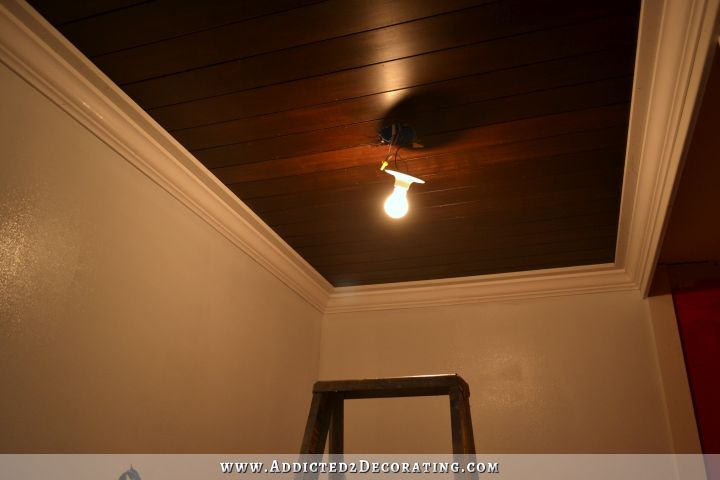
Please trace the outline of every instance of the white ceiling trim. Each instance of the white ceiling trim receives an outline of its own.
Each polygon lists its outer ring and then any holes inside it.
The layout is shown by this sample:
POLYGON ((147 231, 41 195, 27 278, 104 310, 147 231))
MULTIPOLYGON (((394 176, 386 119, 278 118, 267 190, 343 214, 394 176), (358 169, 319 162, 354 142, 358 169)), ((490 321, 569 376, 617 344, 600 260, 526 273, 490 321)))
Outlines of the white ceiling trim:
POLYGON ((336 288, 329 301, 326 310, 327 314, 360 311, 424 307, 495 301, 501 301, 614 291, 633 289, 634 285, 622 269, 618 269, 614 264, 585 266, 552 269, 436 280, 336 288))
POLYGON ((672 193, 707 72, 706 67, 715 44, 719 0, 646 0, 642 9, 616 262, 609 264, 415 282, 334 288, 201 164, 25 2, 12 0, 0 4, 0 60, 127 160, 320 311, 330 313, 350 311, 417 307, 634 289, 646 292, 651 278, 672 193))

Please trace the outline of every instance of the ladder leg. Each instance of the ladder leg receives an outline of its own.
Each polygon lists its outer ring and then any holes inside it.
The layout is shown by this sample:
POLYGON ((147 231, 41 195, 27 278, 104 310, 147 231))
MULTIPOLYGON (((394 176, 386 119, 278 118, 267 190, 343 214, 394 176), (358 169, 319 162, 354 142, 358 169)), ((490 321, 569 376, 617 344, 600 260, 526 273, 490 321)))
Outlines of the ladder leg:
POLYGON ((457 387, 452 387, 449 393, 450 401, 453 453, 458 454, 466 454, 475 453, 473 433, 468 399, 465 396, 461 389, 457 387))
MULTIPOLYGON (((475 462, 475 449, 469 402, 468 398, 464 391, 458 387, 451 387, 449 394, 450 400, 453 452, 455 461, 460 462, 462 467, 469 462, 475 462)), ((476 472, 456 473, 456 478, 478 479, 476 472)))
POLYGON ((461 423, 463 430, 463 435, 466 447, 466 454, 476 454, 470 408, 468 394, 461 390, 461 423))
POLYGON ((344 400, 341 395, 335 393, 332 397, 332 416, 330 428, 329 452, 331 455, 338 454, 342 454, 344 451, 344 431, 343 427, 344 421, 344 400))
POLYGON ((314 393, 300 451, 301 454, 323 454, 332 412, 330 395, 325 393, 314 393))
MULTIPOLYGON (((332 394, 332 416, 330 425, 329 442, 329 453, 333 462, 342 462, 344 450, 344 400, 341 394, 332 394)), ((345 474, 343 473, 329 473, 330 480, 345 480, 345 474)))

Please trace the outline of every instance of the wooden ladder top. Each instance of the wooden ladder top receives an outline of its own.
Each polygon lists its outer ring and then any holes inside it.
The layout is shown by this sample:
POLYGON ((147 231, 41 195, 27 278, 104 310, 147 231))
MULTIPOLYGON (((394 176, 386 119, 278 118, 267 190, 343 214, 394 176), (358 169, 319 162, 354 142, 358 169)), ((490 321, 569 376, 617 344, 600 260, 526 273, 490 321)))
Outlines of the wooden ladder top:
POLYGON ((319 381, 314 384, 313 395, 300 453, 305 454, 320 454, 324 452, 326 439, 329 433, 329 454, 342 454, 344 449, 343 425, 344 421, 344 399, 353 399, 449 395, 450 402, 453 454, 475 454, 475 449, 469 402, 470 391, 467 383, 458 374, 446 374, 370 379, 319 381))

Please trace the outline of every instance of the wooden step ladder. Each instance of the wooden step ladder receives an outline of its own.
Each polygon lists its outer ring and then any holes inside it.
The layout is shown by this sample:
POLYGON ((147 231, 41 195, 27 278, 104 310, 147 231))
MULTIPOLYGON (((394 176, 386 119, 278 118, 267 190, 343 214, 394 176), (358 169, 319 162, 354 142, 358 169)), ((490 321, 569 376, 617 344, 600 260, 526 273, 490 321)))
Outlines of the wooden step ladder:
MULTIPOLYGON (((450 405, 453 455, 461 454, 474 459, 475 449, 469 402, 470 391, 466 382, 457 374, 355 380, 319 381, 314 384, 311 404, 300 452, 301 454, 320 455, 324 454, 326 441, 329 433, 329 454, 334 455, 342 454, 344 449, 344 399, 355 399, 426 396, 449 395, 450 405)), ((469 476, 477 479, 476 475, 469 476)))

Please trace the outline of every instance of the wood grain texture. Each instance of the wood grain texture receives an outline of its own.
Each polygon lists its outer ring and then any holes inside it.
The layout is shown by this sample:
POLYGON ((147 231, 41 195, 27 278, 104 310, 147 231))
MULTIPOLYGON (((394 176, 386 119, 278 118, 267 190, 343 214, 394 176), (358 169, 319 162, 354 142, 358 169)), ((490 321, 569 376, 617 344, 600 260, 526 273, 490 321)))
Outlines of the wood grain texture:
MULTIPOLYGON (((558 1, 536 8, 518 8, 512 3, 495 3, 381 28, 374 29, 259 55, 249 55, 237 60, 222 62, 210 62, 209 66, 201 68, 187 68, 202 61, 218 48, 205 48, 209 52, 193 62, 191 53, 194 47, 182 48, 183 59, 191 57, 183 66, 170 65, 162 69, 170 53, 162 52, 155 57, 143 59, 142 65, 151 64, 155 69, 143 76, 150 78, 118 83, 134 98, 139 98, 142 106, 151 107, 174 104, 212 96, 329 74, 362 67, 368 67, 402 59, 564 25, 570 20, 590 18, 595 12, 579 3, 558 1)), ((122 78, 128 78, 127 69, 105 66, 110 73, 122 78)), ((218 40, 221 45, 246 45, 250 42, 245 38, 236 41, 218 40)), ((297 29, 300 24, 304 31, 312 31, 301 20, 293 19, 292 26, 297 29)), ((260 33, 244 27, 242 31, 245 36, 256 36, 260 33)), ((138 71, 139 66, 130 70, 138 71)), ((320 32, 326 30, 318 26, 320 32)))
MULTIPOLYGON (((133 7, 113 10, 99 16, 77 21, 63 27, 63 33, 89 57, 96 61, 101 68, 113 67, 112 60, 124 64, 127 71, 121 74, 134 76, 141 75, 158 62, 165 65, 178 58, 188 58, 188 46, 192 52, 205 58, 217 47, 217 41, 212 45, 198 46, 198 39, 205 37, 217 39, 219 31, 230 28, 242 29, 251 23, 260 24, 268 18, 291 17, 304 7, 309 8, 321 0, 274 0, 269 2, 262 0, 205 0, 201 2, 190 0, 155 0, 151 1, 137 1, 133 7), (166 58, 153 57, 151 53, 160 49, 166 58), (132 28, 118 28, 124 25, 132 28)), ((107 74, 116 75, 115 71, 108 69, 107 74)), ((116 83, 123 83, 123 77, 118 77, 116 83)), ((59 4, 73 2, 53 2, 59 4)))
MULTIPOLYGON (((239 68, 248 65, 268 64, 280 59, 287 62, 286 67, 313 60, 318 63, 328 59, 314 55, 338 55, 338 47, 350 49, 345 55, 362 45, 352 35, 389 38, 383 31, 387 28, 419 28, 428 20, 412 21, 470 7, 477 2, 472 0, 450 0, 442 2, 423 0, 332 0, 323 2, 313 1, 285 0, 281 2, 258 2, 250 12, 235 2, 224 2, 219 5, 230 12, 207 8, 196 3, 188 14, 210 12, 218 19, 219 28, 207 29, 130 49, 95 57, 94 61, 122 84, 146 81, 155 78, 174 75, 178 72, 201 71, 213 77, 217 69, 226 64, 239 68), (259 57, 252 62, 248 57, 259 57)), ((392 36, 404 32, 389 32, 392 36)), ((358 51, 355 55, 362 55, 364 51, 358 51)))
MULTIPOLYGON (((629 102, 627 93, 633 80, 629 76, 510 96, 419 112, 410 112, 413 126, 427 147, 443 142, 438 136, 450 132, 458 132, 482 126, 594 107, 629 102), (437 121, 440 116, 442 122, 437 121)), ((380 126, 376 120, 306 132, 273 137, 194 151, 195 156, 207 166, 213 167, 241 163, 255 163, 350 148, 358 146, 378 144, 377 134, 380 126)))
POLYGON ((60 2, 53 0, 35 0, 29 3, 35 8, 49 21, 56 26, 61 26, 68 28, 69 24, 85 20, 91 22, 102 16, 125 10, 132 7, 138 7, 148 2, 148 0, 78 0, 74 1, 60 2))
POLYGON ((385 92, 308 107, 188 128, 173 130, 172 134, 196 155, 205 150, 241 142, 281 136, 373 121, 382 123, 391 107, 400 103, 408 103, 407 107, 396 114, 403 116, 413 115, 442 108, 547 89, 606 79, 624 73, 631 77, 633 68, 633 58, 623 54, 624 49, 613 49, 528 65, 419 86, 385 92))
MULTIPOLYGON (((560 58, 624 45, 634 52, 636 16, 627 15, 590 21, 549 30, 501 38, 494 40, 341 71, 329 74, 224 94, 215 94, 205 98, 175 103, 164 106, 160 98, 151 97, 146 104, 143 95, 135 95, 132 89, 125 90, 154 116, 162 125, 171 130, 191 126, 280 111, 394 90, 560 58)), ((195 92, 187 92, 181 96, 195 96, 195 92)), ((230 83, 225 89, 232 90, 236 86, 230 83)))
POLYGON ((32 4, 331 283, 338 286, 442 278, 609 262, 613 260, 622 182, 639 12, 639 1, 501 0, 312 0, 175 2, 118 0, 53 2, 34 0, 32 4), (392 178, 377 168, 390 150, 379 142, 378 129, 393 121, 413 125, 424 148, 403 148, 391 155, 392 166, 426 180, 409 191, 410 211, 402 220, 390 220, 381 208, 392 187, 392 178))

